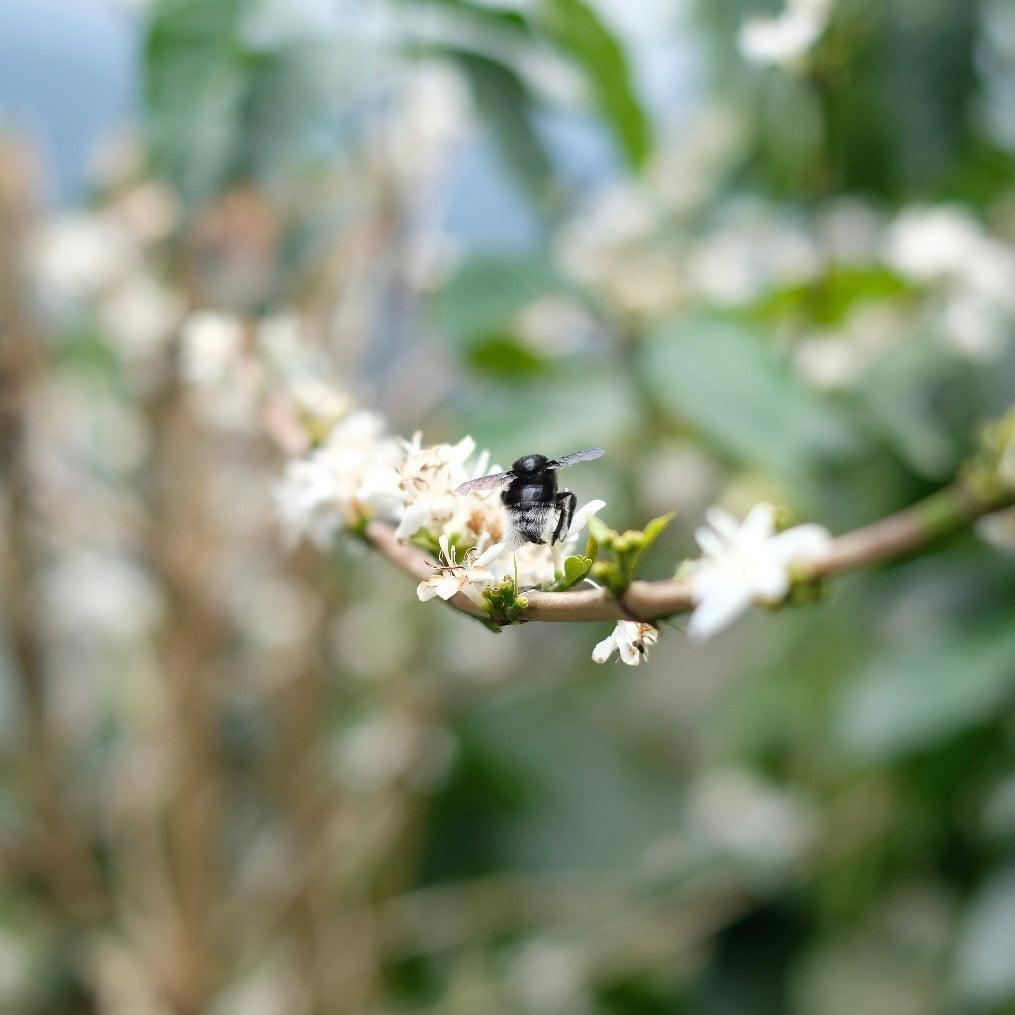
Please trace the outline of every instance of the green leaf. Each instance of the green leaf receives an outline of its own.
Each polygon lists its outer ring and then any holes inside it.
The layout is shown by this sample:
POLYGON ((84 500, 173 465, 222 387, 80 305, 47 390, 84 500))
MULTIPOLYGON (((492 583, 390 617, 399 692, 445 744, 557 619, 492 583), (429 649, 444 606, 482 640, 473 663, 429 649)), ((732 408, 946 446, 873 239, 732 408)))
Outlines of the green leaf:
POLYGON ((236 168, 238 150, 242 142, 242 116, 250 69, 235 41, 246 5, 245 0, 227 0, 209 4, 201 0, 160 0, 150 19, 144 57, 144 93, 151 150, 157 166, 189 201, 203 200, 216 191, 236 168))
POLYGON ((676 516, 676 512, 669 512, 650 521, 643 529, 642 550, 647 549, 662 533, 669 525, 676 516))
POLYGON ((498 333, 479 338, 468 351, 466 359, 468 364, 477 371, 504 379, 524 377, 545 373, 548 367, 547 362, 529 347, 521 343, 511 335, 498 333))
POLYGON ((431 7, 436 10, 442 8, 455 15, 456 20, 465 23, 471 22, 475 27, 506 33, 517 36, 531 37, 531 29, 524 16, 520 12, 472 2, 468 0, 403 0, 405 7, 417 9, 431 7))
POLYGON ((591 571, 594 561, 594 556, 571 556, 565 559, 563 567, 563 572, 551 586, 551 591, 567 591, 582 581, 591 571))
POLYGON ((841 412, 802 385, 787 362, 755 333, 735 323, 699 317, 665 327, 647 339, 643 368, 646 382, 664 407, 731 457, 772 470, 791 481, 801 482, 814 468, 827 461, 855 455, 861 446, 857 435, 841 412))
POLYGON ((636 96, 626 56, 621 45, 601 20, 595 10, 583 0, 543 0, 535 9, 535 21, 542 33, 556 46, 575 61, 586 73, 598 108, 611 127, 629 163, 637 169, 644 164, 652 145, 649 121, 636 96))
POLYGON ((956 631, 935 634, 925 642, 873 663, 844 694, 837 710, 835 729, 838 741, 854 753, 871 758, 891 757, 926 747, 984 720, 1015 699, 1015 626, 1007 619, 967 633, 956 631))
POLYGON ((493 334, 509 332, 514 315, 542 296, 570 291, 571 287, 548 257, 540 254, 526 255, 505 255, 477 257, 465 263, 439 294, 434 306, 435 323, 454 346, 465 349, 493 334))
POLYGON ((813 282, 776 289, 748 308, 747 317, 764 322, 779 321, 796 317, 829 327, 842 324, 853 307, 861 303, 898 297, 910 291, 910 286, 889 270, 878 267, 869 268, 837 267, 813 282))

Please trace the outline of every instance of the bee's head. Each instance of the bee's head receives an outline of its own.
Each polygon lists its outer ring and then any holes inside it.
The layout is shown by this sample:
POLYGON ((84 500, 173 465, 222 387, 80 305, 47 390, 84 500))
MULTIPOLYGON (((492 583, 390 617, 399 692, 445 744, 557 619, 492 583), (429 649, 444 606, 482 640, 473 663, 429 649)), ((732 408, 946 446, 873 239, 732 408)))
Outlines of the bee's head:
POLYGON ((545 456, 536 454, 525 456, 515 461, 512 466, 512 470, 516 475, 525 476, 535 475, 545 470, 548 460, 545 456))

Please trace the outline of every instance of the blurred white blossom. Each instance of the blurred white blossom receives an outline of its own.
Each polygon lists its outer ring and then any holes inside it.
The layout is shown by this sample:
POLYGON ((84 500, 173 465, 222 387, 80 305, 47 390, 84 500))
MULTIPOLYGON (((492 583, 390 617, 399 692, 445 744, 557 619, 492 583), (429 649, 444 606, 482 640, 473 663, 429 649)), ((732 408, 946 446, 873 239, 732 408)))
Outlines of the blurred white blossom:
POLYGON ((795 364, 802 378, 813 387, 820 390, 833 390, 845 388, 858 377, 864 365, 864 355, 856 344, 834 335, 812 336, 799 344, 794 351, 795 364))
POLYGON ((41 595, 47 611, 62 633, 107 637, 113 640, 127 642, 149 633, 161 620, 165 607, 162 591, 147 572, 123 555, 96 550, 88 550, 64 557, 42 578, 41 595))
POLYGON ((100 320, 111 343, 126 361, 154 356, 160 352, 179 321, 183 311, 183 301, 178 295, 165 287, 148 274, 139 272, 131 275, 106 295, 99 305, 100 320))
POLYGON ((244 334, 242 322, 235 315, 209 310, 200 310, 191 314, 184 323, 181 334, 180 365, 181 376, 188 382, 197 386, 211 386, 228 379, 239 364, 243 352, 244 334))
POLYGON ((1011 998, 1015 992, 1015 967, 1010 959, 1015 952, 1015 867, 1009 866, 990 876, 977 890, 960 932, 957 946, 956 973, 959 988, 964 997, 980 1006, 991 1007, 1011 998))
POLYGON ((824 255, 815 239, 795 220, 780 215, 764 204, 751 200, 738 202, 727 210, 722 221, 699 239, 688 253, 686 268, 688 283, 694 291, 717 303, 735 305, 757 299, 773 286, 801 284, 815 279, 824 268, 824 255))
POLYGON ((740 51, 747 58, 760 64, 773 64, 789 67, 798 64, 824 32, 832 13, 832 0, 787 0, 784 10, 777 17, 765 18, 751 18, 742 25, 738 39, 740 51))
POLYGON ((706 770, 688 790, 689 821, 692 829, 704 840, 704 844, 764 874, 780 872, 798 860, 814 839, 816 830, 815 814, 808 802, 781 789, 747 770, 731 768, 706 770))
POLYGON ((660 635, 658 628, 651 624, 626 620, 619 620, 610 635, 595 646, 592 655, 593 661, 600 664, 606 663, 615 652, 619 653, 620 660, 627 665, 636 666, 648 660, 650 648, 657 643, 660 635))
POLYGON ((998 549, 1010 553, 1015 553, 1015 508, 1010 508, 1005 510, 992 513, 980 519, 976 524, 976 532, 985 542, 998 549))
POLYGON ((771 504, 762 503, 755 506, 741 523, 720 508, 712 508, 706 515, 707 525, 698 529, 694 535, 704 555, 689 566, 695 605, 688 627, 689 638, 699 641, 709 638, 726 628, 755 602, 779 602, 789 592, 791 584, 790 567, 820 552, 831 542, 830 533, 822 526, 811 524, 797 526, 779 533, 775 533, 775 511, 771 504))
POLYGON ((921 283, 931 282, 943 277, 959 275, 966 271, 985 239, 982 227, 963 207, 955 205, 939 205, 927 207, 911 207, 901 212, 889 226, 885 239, 885 252, 887 263, 906 277, 921 283))
POLYGON ((433 789, 446 774, 454 754, 455 742, 451 733, 443 727, 425 722, 418 722, 406 715, 392 711, 378 711, 364 718, 342 734, 337 746, 336 762, 340 776, 348 789, 364 793, 378 792, 400 782, 419 790, 433 789))
POLYGON ((129 236, 107 215, 82 211, 71 213, 45 220, 30 241, 27 253, 29 275, 39 300, 44 307, 58 313, 68 310, 80 301, 94 297, 132 269, 136 261, 137 251, 129 236))
POLYGON ((989 301, 967 292, 960 292, 952 295, 946 300, 941 316, 942 335, 957 352, 975 361, 988 362, 997 360, 1006 351, 1008 340, 1008 330, 999 309, 989 301))
POLYGON ((578 945, 546 938, 536 938, 522 945, 511 961, 507 974, 507 978, 524 1011, 549 1015, 570 1015, 591 1010, 589 982, 589 957, 578 945))
POLYGON ((386 435, 384 420, 377 414, 361 410, 350 414, 335 425, 324 445, 307 456, 292 461, 287 465, 283 479, 276 491, 276 502, 287 539, 292 546, 305 536, 321 547, 327 546, 341 529, 355 523, 373 499, 364 488, 365 479, 372 471, 384 466, 385 461, 396 462, 400 453, 394 440, 386 435))

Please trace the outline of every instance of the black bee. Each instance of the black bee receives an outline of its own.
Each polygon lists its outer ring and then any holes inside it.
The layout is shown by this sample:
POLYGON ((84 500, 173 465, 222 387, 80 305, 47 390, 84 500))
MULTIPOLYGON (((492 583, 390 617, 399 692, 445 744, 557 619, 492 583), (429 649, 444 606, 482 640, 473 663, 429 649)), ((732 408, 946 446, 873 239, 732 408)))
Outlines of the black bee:
POLYGON ((605 453, 602 448, 593 448, 551 460, 539 454, 525 456, 514 462, 510 471, 478 478, 462 484, 455 491, 460 494, 469 490, 488 489, 506 486, 501 495, 512 529, 508 544, 519 546, 527 542, 552 545, 563 539, 570 527, 577 502, 575 495, 566 489, 558 491, 556 470, 583 461, 598 459, 605 453))

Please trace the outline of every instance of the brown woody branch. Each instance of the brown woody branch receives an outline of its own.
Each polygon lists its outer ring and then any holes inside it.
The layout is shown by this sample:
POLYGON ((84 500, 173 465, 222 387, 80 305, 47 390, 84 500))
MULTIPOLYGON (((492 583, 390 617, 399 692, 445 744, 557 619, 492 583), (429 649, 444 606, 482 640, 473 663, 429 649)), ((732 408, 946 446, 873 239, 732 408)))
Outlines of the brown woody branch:
MULTIPOLYGON (((834 539, 826 551, 796 571, 805 580, 829 577, 896 559, 921 549, 975 522, 982 516, 1015 503, 1015 491, 980 494, 964 483, 956 483, 904 510, 834 539)), ((657 619, 689 611, 695 605, 689 580, 634 581, 620 600, 603 587, 557 592, 528 591, 524 594, 528 604, 521 618, 526 621, 571 622, 632 618, 657 619)), ((433 575, 431 562, 419 549, 398 541, 391 525, 373 520, 366 526, 365 537, 385 558, 420 582, 433 575)), ((450 605, 463 613, 485 619, 485 610, 461 593, 450 600, 450 605)))

